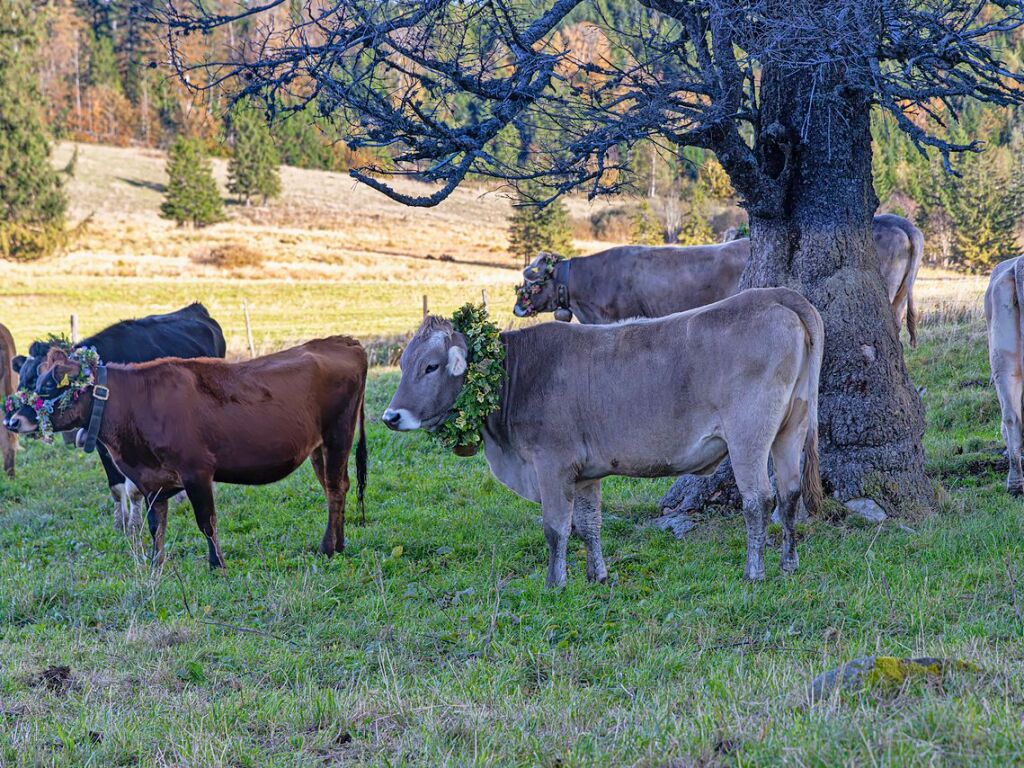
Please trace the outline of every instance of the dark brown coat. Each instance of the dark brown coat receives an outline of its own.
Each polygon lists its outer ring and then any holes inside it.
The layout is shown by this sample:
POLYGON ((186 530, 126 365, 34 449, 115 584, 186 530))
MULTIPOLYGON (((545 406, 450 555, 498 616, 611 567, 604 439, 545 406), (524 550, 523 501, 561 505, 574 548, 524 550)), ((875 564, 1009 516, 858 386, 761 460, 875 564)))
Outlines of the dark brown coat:
MULTIPOLYGON (((272 483, 289 475, 309 457, 328 500, 329 522, 319 549, 328 556, 344 547, 345 498, 349 487, 347 465, 357 426, 361 432, 356 454, 359 503, 361 507, 367 471, 363 406, 367 366, 366 353, 355 339, 336 335, 246 362, 230 363, 212 357, 187 360, 170 358, 139 365, 108 365, 109 398, 98 435, 122 473, 143 492, 150 506, 149 521, 157 560, 162 556, 168 499, 183 489, 193 505, 198 526, 208 538, 210 567, 225 567, 218 539, 212 483, 219 482, 253 485, 272 483)), ((54 428, 60 430, 86 426, 94 401, 91 387, 65 414, 53 413, 54 428)), ((58 382, 66 372, 73 379, 79 365, 55 349, 45 363, 58 382)))

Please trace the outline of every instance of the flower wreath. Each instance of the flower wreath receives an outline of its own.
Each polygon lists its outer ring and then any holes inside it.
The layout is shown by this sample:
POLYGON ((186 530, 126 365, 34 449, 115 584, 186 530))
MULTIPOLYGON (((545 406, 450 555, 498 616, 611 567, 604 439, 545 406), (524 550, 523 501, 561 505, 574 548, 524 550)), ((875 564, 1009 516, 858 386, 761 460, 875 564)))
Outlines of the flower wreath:
POLYGON ((553 278, 556 264, 564 260, 564 256, 547 252, 538 254, 544 258, 540 266, 541 275, 534 281, 524 280, 523 284, 516 287, 516 293, 528 317, 538 313, 537 308, 533 305, 532 298, 542 290, 543 286, 553 278))
POLYGON ((452 320, 453 329, 464 335, 467 345, 467 366, 463 385, 447 418, 433 434, 444 447, 454 450, 458 455, 471 456, 477 452, 482 442, 481 431, 488 416, 499 409, 502 387, 507 377, 504 365, 506 350, 500 339, 497 326, 489 320, 485 309, 478 305, 466 304, 454 313, 452 320))
POLYGON ((54 433, 51 417, 55 407, 62 412, 79 399, 81 393, 95 383, 95 370, 101 363, 99 355, 93 346, 73 350, 69 354, 69 360, 81 363, 79 372, 73 379, 65 375, 57 386, 65 390, 49 400, 36 392, 20 389, 6 399, 4 408, 8 417, 25 405, 32 407, 36 414, 39 432, 44 442, 52 443, 54 433))

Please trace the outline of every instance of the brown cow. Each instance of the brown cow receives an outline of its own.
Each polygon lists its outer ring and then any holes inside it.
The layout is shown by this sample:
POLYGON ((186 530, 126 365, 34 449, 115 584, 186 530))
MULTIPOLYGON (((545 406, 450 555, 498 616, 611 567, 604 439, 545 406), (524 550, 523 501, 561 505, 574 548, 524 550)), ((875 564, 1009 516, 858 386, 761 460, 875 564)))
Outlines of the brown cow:
MULTIPOLYGON (((750 241, 745 238, 715 245, 687 246, 625 246, 613 248, 588 256, 566 260, 552 254, 540 253, 523 272, 524 282, 519 288, 514 314, 522 318, 541 312, 554 312, 558 320, 570 320, 574 315, 582 324, 607 324, 635 317, 659 317, 709 304, 737 293, 740 278, 750 254, 750 241)), ((911 291, 923 256, 924 239, 920 231, 904 218, 888 214, 874 217, 873 230, 878 263, 897 324, 907 323, 911 346, 916 348, 916 315, 911 291)))
MULTIPOLYGON (((269 484, 288 476, 309 457, 327 496, 329 519, 319 550, 329 556, 344 548, 345 497, 349 487, 347 467, 358 421, 360 435, 356 453, 358 500, 362 510, 366 475, 365 421, 363 411, 367 356, 357 340, 337 335, 246 362, 230 363, 211 358, 188 359, 168 358, 147 363, 97 367, 97 383, 82 389, 65 410, 55 406, 51 417, 55 431, 82 428, 95 419, 94 406, 101 401, 98 437, 124 475, 141 490, 150 505, 149 520, 155 562, 162 561, 168 499, 183 489, 192 504, 198 526, 208 539, 210 568, 225 567, 219 542, 212 485, 214 481, 247 485, 269 484), (105 371, 109 399, 103 402, 101 369, 105 371)), ((74 382, 83 369, 77 358, 55 348, 48 355, 37 388, 40 396, 56 402, 65 392, 68 380, 74 382)), ((8 428, 20 432, 36 429, 35 411, 26 405, 8 420, 8 428)))
MULTIPOLYGON (((4 325, 0 324, 0 403, 13 393, 17 387, 17 376, 12 367, 12 361, 16 354, 16 349, 12 334, 4 325)), ((12 480, 15 476, 15 455, 18 445, 17 436, 0 429, 0 453, 3 459, 3 469, 12 480)))

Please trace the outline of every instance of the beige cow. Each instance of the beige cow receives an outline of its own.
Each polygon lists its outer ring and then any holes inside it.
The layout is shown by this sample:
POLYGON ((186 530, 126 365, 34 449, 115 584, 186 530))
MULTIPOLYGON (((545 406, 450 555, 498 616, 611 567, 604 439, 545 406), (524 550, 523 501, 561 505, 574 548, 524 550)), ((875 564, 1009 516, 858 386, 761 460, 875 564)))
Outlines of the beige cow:
MULTIPOLYGON (((18 381, 17 375, 12 368, 12 360, 16 355, 16 349, 12 334, 4 325, 0 324, 0 404, 16 390, 18 381)), ((14 478, 15 474, 15 455, 18 445, 17 436, 10 433, 5 429, 0 428, 0 454, 3 460, 3 469, 9 477, 14 478)))
MULTIPOLYGON (((658 317, 711 303, 736 293, 741 275, 750 254, 750 241, 746 238, 715 245, 691 246, 625 246, 613 248, 589 256, 565 260, 551 254, 541 253, 524 271, 524 282, 519 288, 514 314, 524 317, 543 312, 556 312, 556 319, 569 320, 574 316, 583 324, 606 324, 632 317, 658 317)), ((916 315, 912 294, 913 286, 923 255, 924 240, 920 231, 906 219, 891 214, 874 217, 874 241, 880 269, 898 326, 906 322, 912 347, 916 347, 916 315)))
MULTIPOLYGON (((641 319, 605 326, 547 322, 501 335, 509 378, 503 389, 500 408, 487 419, 482 432, 485 455, 495 477, 521 497, 541 503, 549 552, 548 587, 565 584, 568 533, 574 528, 587 548, 587 578, 602 582, 607 575, 600 544, 600 480, 606 476, 659 477, 711 472, 729 454, 742 498, 747 534, 746 579, 763 580, 766 528, 777 496, 769 478, 768 460, 773 459, 783 527, 781 570, 791 573, 798 565, 794 523, 800 497, 813 514, 822 501, 817 452, 817 403, 824 330, 820 315, 802 295, 786 288, 748 290, 711 305, 657 319, 641 319)), ((447 320, 431 317, 424 322, 401 356, 402 381, 382 419, 391 430, 433 430, 446 421, 463 385, 467 363, 467 341, 447 320)))
POLYGON ((1018 257, 1000 263, 993 271, 984 299, 984 308, 987 325, 991 380, 996 389, 1001 411, 1001 430, 1006 446, 1009 463, 1009 469, 1006 486, 1008 491, 1015 496, 1023 495, 1021 458, 1022 436, 1022 383, 1024 379, 1024 358, 1022 354, 1022 324, 1021 303, 1024 298, 1024 257, 1018 257))

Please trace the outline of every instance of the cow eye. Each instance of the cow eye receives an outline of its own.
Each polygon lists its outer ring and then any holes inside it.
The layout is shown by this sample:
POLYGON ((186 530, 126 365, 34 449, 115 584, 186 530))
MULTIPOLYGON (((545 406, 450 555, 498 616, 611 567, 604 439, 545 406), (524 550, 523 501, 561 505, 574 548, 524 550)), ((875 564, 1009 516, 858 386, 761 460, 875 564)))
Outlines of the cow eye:
POLYGON ((424 372, 425 374, 429 374, 434 372, 438 370, 439 366, 438 364, 429 364, 426 368, 424 372))

